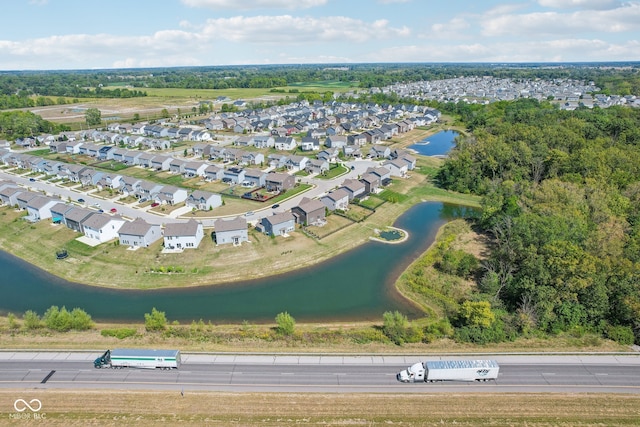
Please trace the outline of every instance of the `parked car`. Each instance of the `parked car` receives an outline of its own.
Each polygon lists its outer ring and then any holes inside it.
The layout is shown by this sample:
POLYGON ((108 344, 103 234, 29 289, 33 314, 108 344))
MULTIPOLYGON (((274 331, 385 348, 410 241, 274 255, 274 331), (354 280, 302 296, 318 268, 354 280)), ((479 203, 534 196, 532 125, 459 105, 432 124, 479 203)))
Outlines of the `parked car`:
POLYGON ((152 203, 151 206, 152 208, 155 207, 159 206, 160 203, 156 202, 152 203))
POLYGON ((254 213, 253 211, 249 211, 245 213, 245 217, 246 215, 247 217, 253 215, 254 213))
POLYGON ((83 198, 79 198, 77 201, 80 203, 85 203, 85 200, 83 198))
POLYGON ((103 209, 99 209, 98 212, 99 213, 104 213, 104 210, 103 209))
POLYGON ((273 207, 271 208, 275 209, 279 207, 281 205, 277 204, 275 204, 271 206, 273 207))
POLYGON ((147 200, 146 198, 142 198, 138 200, 138 203, 143 203, 147 201, 147 200))
POLYGON ((112 213, 116 213, 117 211, 117 209, 115 208, 111 208, 110 211, 112 213))
POLYGON ((30 182, 34 182, 37 181, 33 178, 30 178, 29 180, 30 182))

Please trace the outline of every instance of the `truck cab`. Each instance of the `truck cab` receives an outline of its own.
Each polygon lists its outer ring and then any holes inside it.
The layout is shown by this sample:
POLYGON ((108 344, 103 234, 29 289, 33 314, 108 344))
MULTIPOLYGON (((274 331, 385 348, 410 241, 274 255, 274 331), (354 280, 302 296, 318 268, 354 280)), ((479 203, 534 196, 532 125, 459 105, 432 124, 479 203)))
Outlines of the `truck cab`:
POLYGON ((110 367, 111 363, 110 356, 110 350, 107 350, 103 355, 99 357, 94 360, 94 368, 99 369, 106 366, 106 367, 110 367))
POLYGON ((412 365, 408 368, 398 373, 397 376, 398 381, 405 382, 421 382, 425 381, 425 368, 423 364, 419 362, 412 365))

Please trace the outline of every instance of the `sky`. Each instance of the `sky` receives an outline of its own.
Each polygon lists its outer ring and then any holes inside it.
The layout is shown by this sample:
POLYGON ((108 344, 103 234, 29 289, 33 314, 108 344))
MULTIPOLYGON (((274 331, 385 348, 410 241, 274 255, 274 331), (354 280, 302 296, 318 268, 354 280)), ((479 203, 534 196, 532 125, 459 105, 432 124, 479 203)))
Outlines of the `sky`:
POLYGON ((640 60, 640 0, 503 0, 125 0, 3 0, 0 33, 0 70, 46 70, 273 64, 404 62, 599 62, 640 60))

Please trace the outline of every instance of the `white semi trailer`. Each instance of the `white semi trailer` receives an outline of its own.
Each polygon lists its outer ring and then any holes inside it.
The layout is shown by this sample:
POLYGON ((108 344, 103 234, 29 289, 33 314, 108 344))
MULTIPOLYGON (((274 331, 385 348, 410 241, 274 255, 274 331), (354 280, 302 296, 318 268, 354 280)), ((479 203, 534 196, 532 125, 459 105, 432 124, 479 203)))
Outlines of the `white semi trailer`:
POLYGON ((419 362, 402 371, 397 374, 398 381, 405 382, 428 382, 451 381, 478 381, 482 382, 497 379, 499 370, 499 364, 494 360, 441 360, 435 361, 419 362))
POLYGON ((154 369, 158 368, 167 370, 172 369, 178 369, 181 362, 179 350, 159 350, 137 349, 116 349, 112 350, 107 350, 102 356, 95 359, 94 364, 94 368, 131 368, 154 369))

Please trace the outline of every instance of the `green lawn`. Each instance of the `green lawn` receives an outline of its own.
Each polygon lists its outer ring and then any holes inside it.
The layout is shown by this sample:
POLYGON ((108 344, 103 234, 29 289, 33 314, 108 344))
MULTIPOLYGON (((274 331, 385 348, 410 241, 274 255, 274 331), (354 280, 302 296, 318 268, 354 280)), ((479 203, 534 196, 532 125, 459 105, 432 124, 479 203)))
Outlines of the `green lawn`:
POLYGON ((331 165, 331 169, 324 174, 316 176, 320 179, 328 180, 333 179, 339 176, 348 172, 348 168, 342 165, 331 165))

